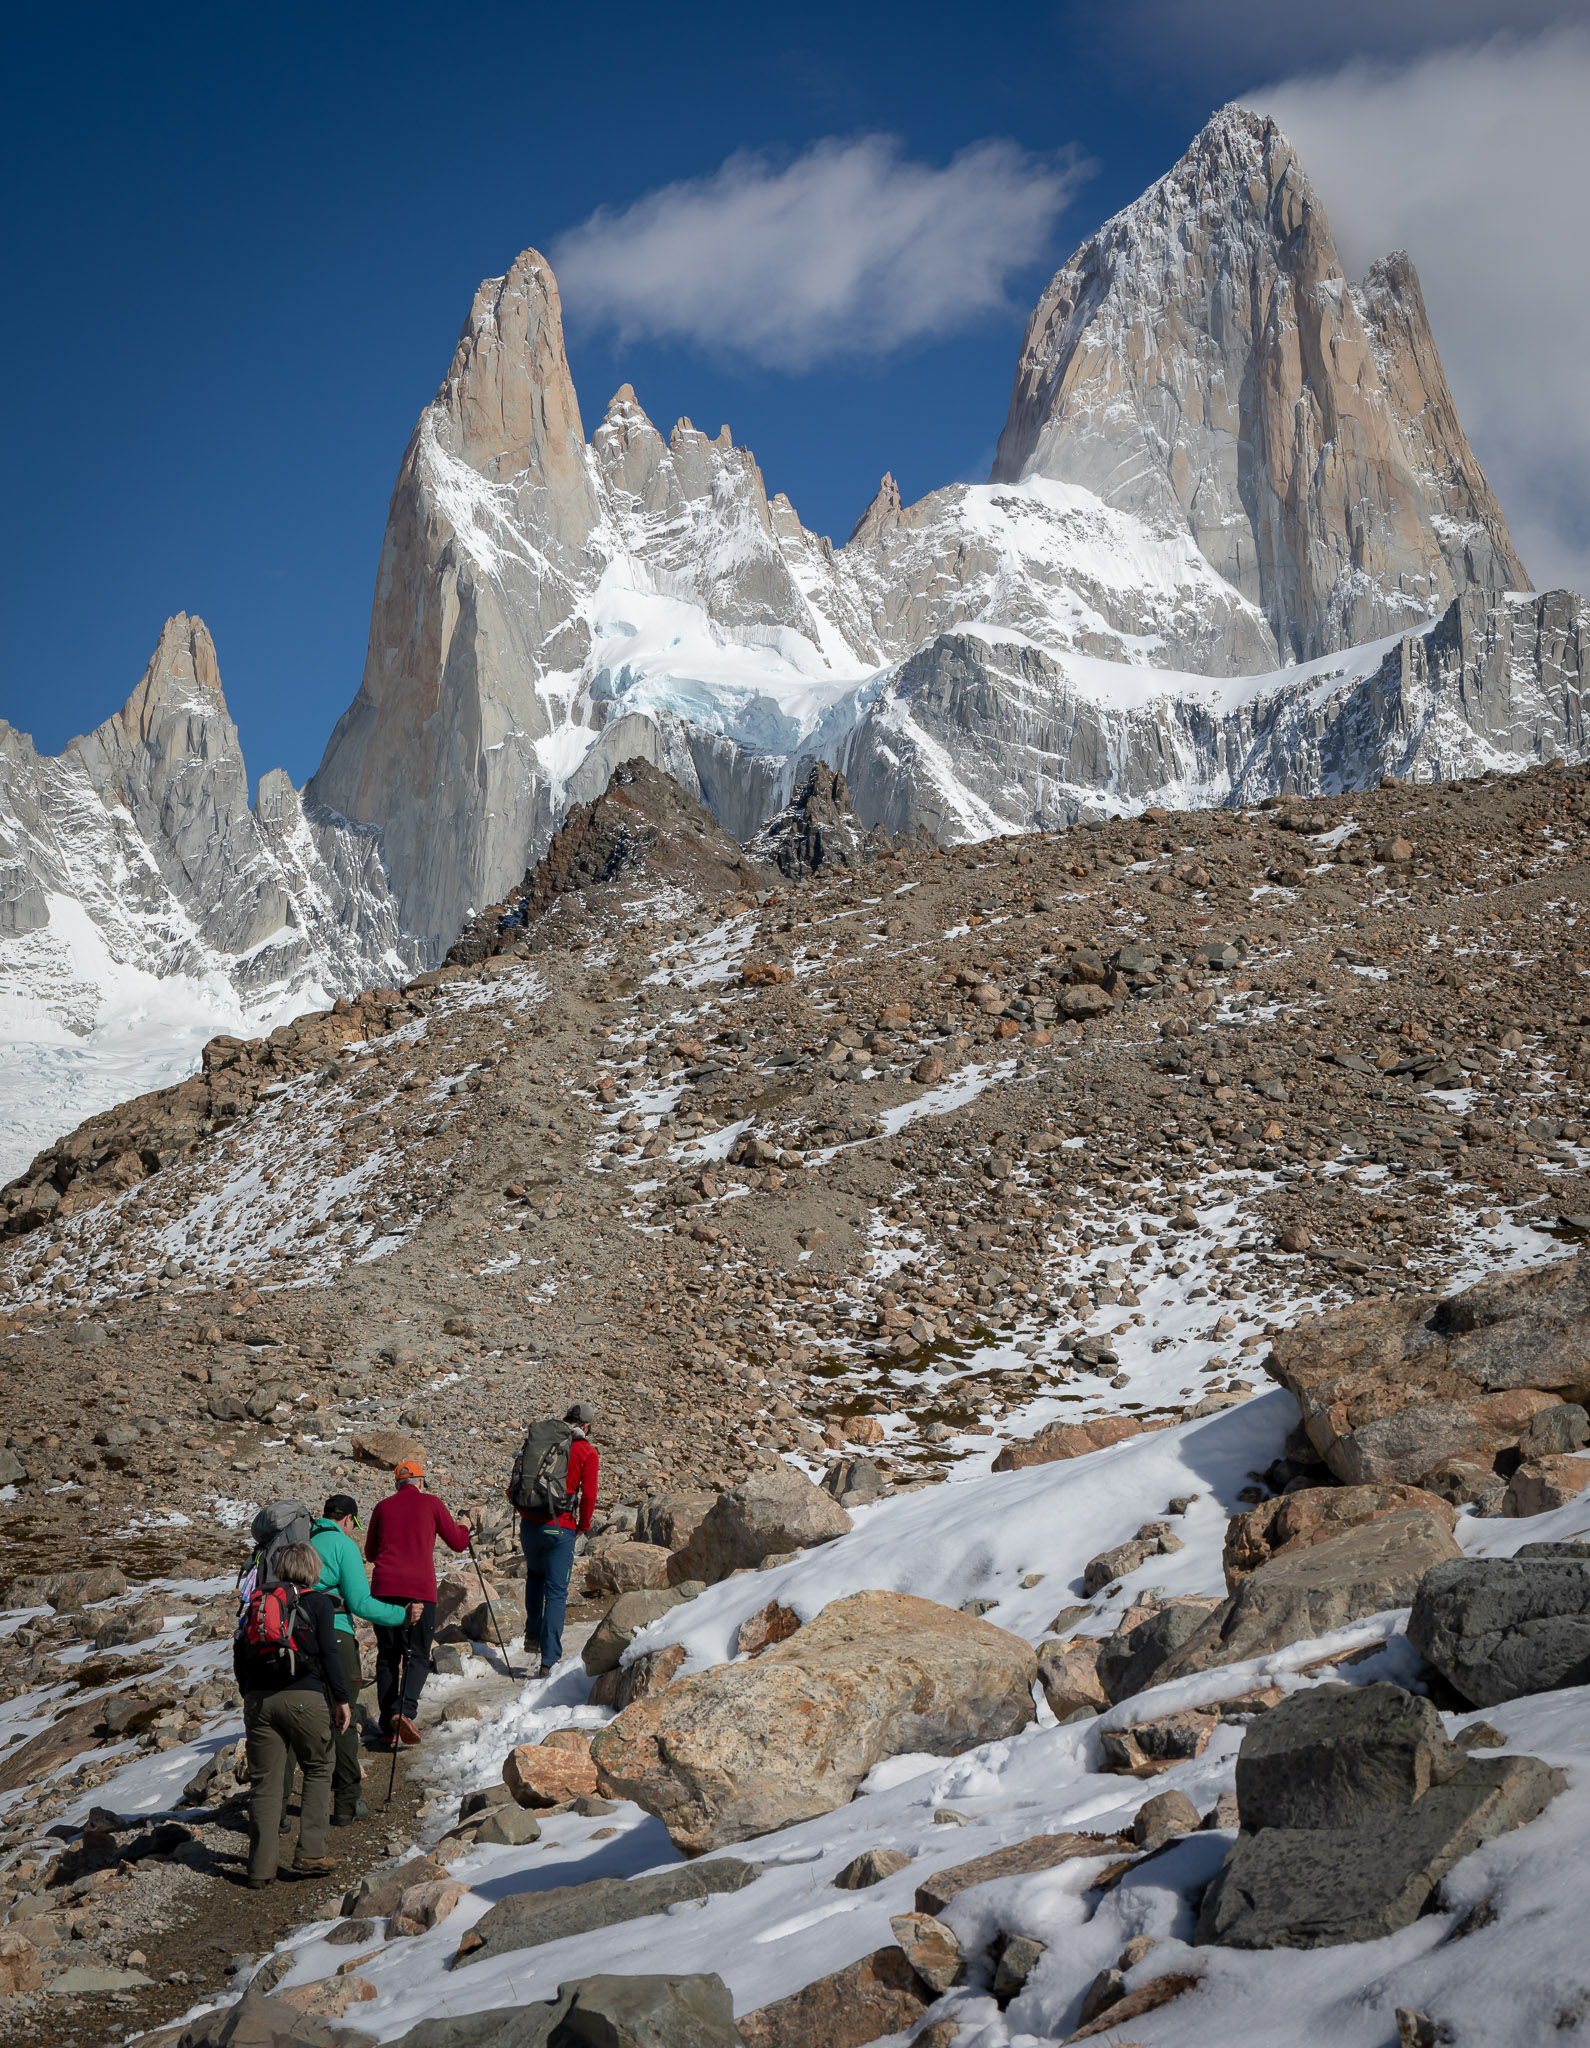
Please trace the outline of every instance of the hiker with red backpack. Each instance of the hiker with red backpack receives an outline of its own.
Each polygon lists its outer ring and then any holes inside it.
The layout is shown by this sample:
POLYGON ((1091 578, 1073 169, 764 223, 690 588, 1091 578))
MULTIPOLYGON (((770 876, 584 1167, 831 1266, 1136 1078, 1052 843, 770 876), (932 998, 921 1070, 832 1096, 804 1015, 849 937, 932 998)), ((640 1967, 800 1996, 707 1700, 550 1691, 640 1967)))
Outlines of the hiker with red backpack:
POLYGON ((469 1549, 471 1526, 467 1514, 454 1519, 437 1496, 426 1490, 423 1458, 416 1456, 400 1461, 394 1469, 394 1491, 372 1509, 364 1553, 371 1566, 370 1589, 376 1599, 405 1604, 408 1618, 399 1626, 376 1625, 377 1650, 376 1683, 380 1736, 392 1747, 417 1745, 421 1739, 417 1726, 418 1702, 429 1669, 437 1589, 433 1552, 438 1539, 459 1554, 469 1549))
POLYGON ((234 1648, 234 1673, 243 1702, 250 1794, 250 1848, 246 1883, 255 1890, 269 1885, 278 1875, 279 1828, 289 1759, 295 1757, 303 1772, 300 1835, 292 1872, 298 1876, 321 1876, 336 1867, 326 1852, 334 1763, 333 1732, 344 1733, 351 1723, 351 1703, 337 1647, 330 1600, 314 1591, 324 1564, 318 1551, 305 1540, 276 1545, 254 1563, 234 1648))
POLYGON ((514 1461, 506 1497, 519 1514, 521 1545, 526 1563, 526 1625, 523 1647, 539 1655, 538 1679, 549 1676, 560 1659, 567 1594, 578 1537, 588 1532, 595 1509, 600 1461, 588 1434, 596 1419, 593 1406, 584 1402, 571 1405, 561 1422, 550 1418, 534 1423, 514 1461))

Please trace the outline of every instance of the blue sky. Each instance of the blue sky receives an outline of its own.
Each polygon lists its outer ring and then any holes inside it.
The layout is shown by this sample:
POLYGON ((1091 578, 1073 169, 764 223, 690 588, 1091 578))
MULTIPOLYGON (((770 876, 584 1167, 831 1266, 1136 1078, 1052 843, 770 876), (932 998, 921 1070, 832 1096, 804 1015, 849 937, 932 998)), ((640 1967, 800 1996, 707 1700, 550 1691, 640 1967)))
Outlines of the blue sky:
MULTIPOLYGON (((1351 189, 1353 110, 1446 59, 1489 96, 1508 65, 1575 52, 1580 5, 1411 0, 1395 11, 1350 0, 1322 25, 1318 8, 1132 0, 1118 6, 515 7, 483 3, 463 14, 407 6, 59 8, 12 20, 1 108, 9 409, 0 713, 51 751, 118 708, 171 611, 199 612, 210 624, 252 774, 279 763, 302 783, 358 684, 387 497, 415 417, 439 383, 475 286, 529 244, 570 252, 571 358, 588 433, 623 380, 664 428, 682 413, 712 433, 726 420, 809 524, 841 541, 887 467, 908 499, 948 480, 986 476, 1027 308, 1074 244, 1171 164, 1213 106, 1269 80, 1339 173, 1350 242, 1404 228, 1369 182, 1351 189), (783 197, 816 184, 838 225, 772 312, 756 277, 680 280, 723 220, 761 262, 783 197), (898 238, 847 296, 820 261, 893 219, 898 238)), ((1520 433, 1481 334, 1458 396, 1516 524, 1521 516, 1499 473, 1520 433)), ((1560 490, 1521 510, 1572 570, 1590 536, 1567 469, 1560 490)), ((1441 179, 1409 227, 1462 262, 1460 168, 1441 179)), ((1444 350, 1443 294, 1462 328, 1459 288, 1415 245, 1444 350)))

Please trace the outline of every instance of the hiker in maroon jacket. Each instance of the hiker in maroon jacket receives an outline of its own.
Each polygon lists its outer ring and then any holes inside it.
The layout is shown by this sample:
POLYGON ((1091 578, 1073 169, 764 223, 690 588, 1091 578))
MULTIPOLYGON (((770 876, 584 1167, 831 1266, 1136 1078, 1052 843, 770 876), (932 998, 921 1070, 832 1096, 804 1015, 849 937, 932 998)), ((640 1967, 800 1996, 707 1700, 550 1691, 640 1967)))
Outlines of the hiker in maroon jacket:
POLYGON ((393 1746, 418 1744, 421 1739, 416 1724, 419 1698, 429 1667, 437 1588, 433 1551, 438 1539, 460 1554, 470 1546, 470 1525, 467 1515, 454 1520, 438 1497, 426 1490, 423 1461, 417 1456, 400 1462, 394 1469, 395 1492, 378 1502, 371 1515, 364 1552, 371 1566, 371 1590, 376 1598, 408 1605, 408 1618, 401 1626, 376 1625, 377 1646, 376 1685, 381 1736, 393 1746))

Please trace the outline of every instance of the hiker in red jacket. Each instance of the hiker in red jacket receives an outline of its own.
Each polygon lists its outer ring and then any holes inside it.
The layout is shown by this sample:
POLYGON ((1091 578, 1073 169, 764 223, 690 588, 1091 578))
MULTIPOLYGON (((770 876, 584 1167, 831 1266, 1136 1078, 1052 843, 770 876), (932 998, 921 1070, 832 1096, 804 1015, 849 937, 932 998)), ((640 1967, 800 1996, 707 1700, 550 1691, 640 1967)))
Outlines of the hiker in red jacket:
POLYGON ((371 1566, 371 1593, 378 1599, 407 1604, 408 1616, 402 1625, 374 1627, 378 1646, 376 1679, 380 1734, 391 1746, 419 1744, 420 1738, 416 1723, 420 1693, 429 1670, 437 1586, 432 1550, 438 1538, 459 1554, 470 1546, 470 1522, 464 1514, 454 1521, 439 1498, 426 1490, 423 1461, 417 1456, 400 1462, 394 1469, 395 1491, 377 1503, 371 1515, 364 1551, 371 1566))
POLYGON ((506 1493, 520 1516, 521 1544, 526 1563, 526 1629, 522 1646, 539 1655, 538 1677, 549 1677, 562 1654, 562 1634, 568 1589, 577 1539, 589 1530, 595 1506, 599 1473, 599 1457, 588 1436, 596 1417, 591 1403, 573 1404, 560 1424, 550 1419, 534 1424, 516 1459, 506 1493))

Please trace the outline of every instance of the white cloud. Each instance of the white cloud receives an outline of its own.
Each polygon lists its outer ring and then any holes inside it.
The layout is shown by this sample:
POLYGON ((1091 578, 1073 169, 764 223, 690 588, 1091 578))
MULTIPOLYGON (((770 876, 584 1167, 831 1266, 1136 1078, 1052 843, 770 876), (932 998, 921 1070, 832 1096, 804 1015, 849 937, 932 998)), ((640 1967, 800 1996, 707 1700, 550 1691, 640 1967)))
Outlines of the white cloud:
POLYGON ((1461 417, 1510 523, 1520 553, 1536 583, 1590 590, 1590 286, 1584 211, 1590 187, 1590 33, 1570 26, 1528 40, 1502 39, 1395 64, 1360 62, 1320 77, 1297 77, 1242 96, 1245 103, 1274 116, 1295 146, 1333 224, 1349 273, 1359 277, 1377 255, 1405 247, 1420 274, 1433 327, 1461 417))
POLYGON ((827 138, 784 165, 757 154, 736 153, 711 176, 667 185, 620 211, 604 209, 558 240, 550 252, 571 321, 610 327, 622 342, 643 339, 680 343, 792 372, 834 356, 879 355, 970 328, 992 315, 1018 310, 1008 293, 1012 277, 1048 256, 1054 224, 1088 169, 1072 156, 1037 158, 1006 141, 986 140, 963 150, 944 168, 906 160, 893 137, 827 138))

